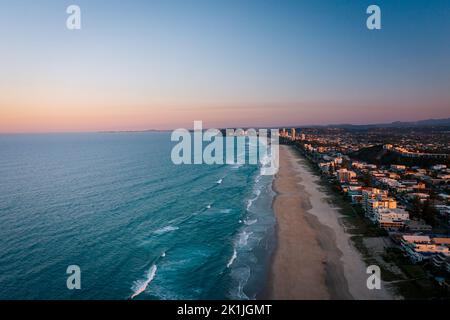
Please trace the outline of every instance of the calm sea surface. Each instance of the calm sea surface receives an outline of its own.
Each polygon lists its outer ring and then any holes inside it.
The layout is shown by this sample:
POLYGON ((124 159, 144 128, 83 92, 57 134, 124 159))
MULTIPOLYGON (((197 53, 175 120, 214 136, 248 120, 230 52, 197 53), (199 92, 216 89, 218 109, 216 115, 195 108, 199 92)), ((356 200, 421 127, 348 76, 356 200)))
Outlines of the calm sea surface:
POLYGON ((260 168, 254 165, 173 165, 170 159, 171 150, 175 143, 171 142, 169 133, 94 133, 80 134, 0 135, 0 299, 128 299, 132 296, 136 299, 242 299, 253 298, 263 289, 269 256, 273 246, 272 177, 260 175, 260 168), (78 265, 81 269, 81 290, 68 290, 66 286, 68 265, 78 265))

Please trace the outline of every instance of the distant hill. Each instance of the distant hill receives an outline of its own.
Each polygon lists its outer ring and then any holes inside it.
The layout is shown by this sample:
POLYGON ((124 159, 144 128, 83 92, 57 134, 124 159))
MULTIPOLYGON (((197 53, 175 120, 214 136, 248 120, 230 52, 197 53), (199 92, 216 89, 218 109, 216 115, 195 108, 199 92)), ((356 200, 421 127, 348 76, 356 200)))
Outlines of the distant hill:
POLYGON ((405 127, 426 126, 450 126, 450 118, 445 118, 447 119, 431 119, 423 120, 412 122, 402 122, 398 121, 390 123, 391 124, 379 124, 375 126, 386 127, 405 127))
POLYGON ((351 156, 350 157, 364 162, 369 163, 380 165, 402 164, 410 167, 415 166, 428 167, 437 164, 443 163, 447 164, 449 162, 441 159, 419 158, 410 158, 402 156, 395 152, 384 149, 382 145, 377 145, 370 147, 361 149, 348 155, 351 156))
POLYGON ((382 145, 378 145, 376 146, 369 147, 367 148, 363 148, 357 151, 350 154, 349 156, 365 162, 377 164, 386 164, 395 159, 389 159, 393 157, 388 154, 393 152, 389 152, 389 150, 385 150, 382 145))
POLYGON ((318 128, 323 127, 334 128, 351 129, 360 130, 378 128, 396 128, 419 127, 442 126, 450 126, 450 118, 446 118, 444 119, 430 119, 410 122, 406 122, 398 121, 389 123, 369 124, 365 125, 345 124, 324 125, 310 126, 301 126, 304 127, 314 127, 318 128))

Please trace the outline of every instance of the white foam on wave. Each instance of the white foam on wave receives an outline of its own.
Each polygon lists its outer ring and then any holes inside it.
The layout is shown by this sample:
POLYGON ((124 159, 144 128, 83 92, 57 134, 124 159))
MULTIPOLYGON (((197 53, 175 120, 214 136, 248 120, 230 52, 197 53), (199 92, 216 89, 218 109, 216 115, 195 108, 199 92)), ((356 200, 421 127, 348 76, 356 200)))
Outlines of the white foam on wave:
POLYGON ((244 289, 250 277, 250 269, 248 266, 244 266, 246 267, 236 269, 233 275, 235 280, 239 283, 232 297, 232 299, 245 300, 249 300, 249 297, 245 294, 244 289))
POLYGON ((159 235, 169 232, 174 231, 179 229, 179 227, 169 225, 169 226, 164 227, 157 230, 152 233, 159 235))
POLYGON ((156 264, 153 264, 148 271, 145 279, 141 280, 135 281, 133 287, 132 286, 133 293, 130 298, 131 299, 132 299, 144 292, 147 288, 148 286, 154 278, 156 274, 157 268, 156 264))
POLYGON ((256 219, 248 219, 244 221, 244 224, 248 226, 255 224, 258 220, 256 219))
POLYGON ((255 200, 257 200, 260 194, 261 194, 261 190, 257 189, 255 192, 255 197, 248 200, 246 209, 249 210, 255 200))
POLYGON ((238 242, 239 246, 242 247, 247 245, 249 237, 254 233, 252 232, 248 232, 244 230, 240 233, 240 234, 238 242))
POLYGON ((235 248, 233 250, 233 254, 229 261, 228 262, 226 266, 227 268, 231 268, 230 267, 233 263, 237 257, 237 252, 235 248))
POLYGON ((238 286, 238 292, 237 296, 239 300, 249 300, 249 298, 244 292, 244 287, 248 280, 248 279, 244 280, 240 280, 238 286))
POLYGON ((261 165, 264 166, 268 166, 270 163, 271 165, 272 157, 266 154, 260 161, 261 165))

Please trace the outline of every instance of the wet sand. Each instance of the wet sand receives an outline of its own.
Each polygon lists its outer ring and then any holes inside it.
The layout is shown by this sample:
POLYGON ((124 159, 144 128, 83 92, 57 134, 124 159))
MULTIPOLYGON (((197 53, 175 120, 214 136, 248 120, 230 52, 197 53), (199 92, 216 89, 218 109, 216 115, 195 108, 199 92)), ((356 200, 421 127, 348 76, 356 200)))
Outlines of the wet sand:
POLYGON ((391 295, 382 283, 382 290, 369 290, 366 285, 366 281, 369 276, 366 272, 366 266, 359 252, 354 248, 339 219, 342 214, 327 201, 327 195, 321 191, 317 182, 319 178, 311 172, 302 158, 290 146, 280 146, 280 169, 274 181, 274 189, 277 194, 274 200, 273 206, 277 221, 277 247, 274 253, 266 294, 266 298, 271 299, 392 299, 391 295))

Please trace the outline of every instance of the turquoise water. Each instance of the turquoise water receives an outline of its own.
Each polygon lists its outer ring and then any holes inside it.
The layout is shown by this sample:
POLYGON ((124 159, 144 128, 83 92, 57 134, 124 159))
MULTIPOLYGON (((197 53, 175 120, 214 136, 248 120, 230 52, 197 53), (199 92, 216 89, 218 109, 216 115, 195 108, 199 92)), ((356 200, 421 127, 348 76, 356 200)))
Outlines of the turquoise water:
POLYGON ((263 289, 268 259, 273 246, 272 177, 260 175, 260 168, 253 165, 173 165, 169 157, 173 144, 168 133, 94 133, 86 134, 0 135, 0 299, 148 299, 252 299, 263 289), (68 265, 78 265, 81 269, 81 290, 68 290, 66 286, 68 265))

